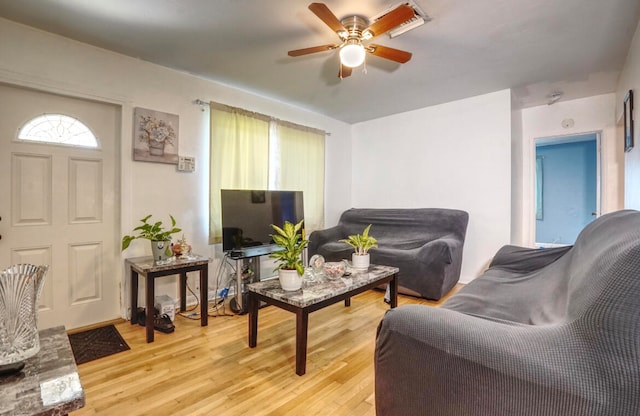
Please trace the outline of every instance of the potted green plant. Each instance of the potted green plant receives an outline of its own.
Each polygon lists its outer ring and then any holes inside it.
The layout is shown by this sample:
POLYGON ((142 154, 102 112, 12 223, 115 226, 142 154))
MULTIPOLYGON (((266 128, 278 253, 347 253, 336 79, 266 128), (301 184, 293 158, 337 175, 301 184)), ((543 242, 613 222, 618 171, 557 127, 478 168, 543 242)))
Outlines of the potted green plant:
POLYGON ((301 232, 303 221, 301 221, 295 225, 286 220, 282 228, 272 224, 270 225, 276 233, 272 235, 273 240, 281 249, 270 254, 270 257, 276 260, 278 273, 282 289, 288 291, 294 291, 300 289, 304 272, 304 267, 302 261, 302 254, 308 243, 308 240, 302 238, 301 232))
POLYGON ((364 230, 362 234, 349 235, 347 239, 338 240, 343 242, 354 248, 355 251, 352 255, 352 266, 356 269, 368 269, 370 261, 369 249, 378 247, 377 241, 374 237, 369 235, 369 232, 372 225, 370 223, 364 230))
POLYGON ((182 229, 177 227, 174 217, 170 214, 171 226, 168 230, 164 228, 161 220, 154 223, 148 222, 152 215, 150 214, 140 220, 143 223, 132 230, 137 231, 138 235, 127 235, 123 236, 121 250, 127 249, 132 241, 139 238, 147 239, 151 241, 152 252, 154 261, 163 261, 172 256, 170 243, 172 234, 182 231, 182 229))

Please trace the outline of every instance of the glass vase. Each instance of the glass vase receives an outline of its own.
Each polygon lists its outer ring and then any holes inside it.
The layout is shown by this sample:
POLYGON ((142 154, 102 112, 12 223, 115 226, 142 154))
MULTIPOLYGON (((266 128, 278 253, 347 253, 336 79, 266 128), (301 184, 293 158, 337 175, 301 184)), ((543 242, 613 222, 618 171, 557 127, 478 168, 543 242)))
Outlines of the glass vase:
POLYGON ((11 367, 38 353, 40 348, 37 324, 39 299, 45 276, 48 270, 48 266, 37 266, 29 264, 17 264, 3 270, 0 276, 0 371, 5 367, 11 367))

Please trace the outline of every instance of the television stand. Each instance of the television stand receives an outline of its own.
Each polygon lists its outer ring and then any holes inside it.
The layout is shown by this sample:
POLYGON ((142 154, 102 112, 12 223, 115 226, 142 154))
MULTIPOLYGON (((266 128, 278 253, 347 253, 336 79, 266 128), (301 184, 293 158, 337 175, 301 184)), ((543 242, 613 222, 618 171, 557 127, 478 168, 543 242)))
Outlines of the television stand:
POLYGON ((270 254, 276 251, 282 250, 282 248, 276 245, 259 245, 261 246, 250 247, 246 247, 239 249, 230 251, 229 254, 230 258, 235 259, 251 258, 270 254))
POLYGON ((243 314, 248 313, 247 292, 244 288, 243 279, 243 270, 246 263, 252 263, 252 270, 254 271, 255 281, 261 281, 260 272, 260 257, 261 257, 283 249, 276 245, 262 245, 253 247, 245 247, 241 249, 229 251, 228 255, 230 259, 235 261, 236 273, 236 296, 230 302, 230 307, 234 313, 243 314))

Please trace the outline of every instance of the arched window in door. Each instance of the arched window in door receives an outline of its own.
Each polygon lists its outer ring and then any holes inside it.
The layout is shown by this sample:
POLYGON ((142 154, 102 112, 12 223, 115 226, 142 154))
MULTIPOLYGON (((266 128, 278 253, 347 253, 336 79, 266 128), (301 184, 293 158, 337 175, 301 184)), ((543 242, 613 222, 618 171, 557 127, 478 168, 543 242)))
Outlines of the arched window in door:
POLYGON ((87 148, 99 148, 99 143, 96 137, 86 125, 76 118, 61 114, 44 114, 28 121, 20 130, 18 136, 18 140, 25 141, 84 147, 87 148))

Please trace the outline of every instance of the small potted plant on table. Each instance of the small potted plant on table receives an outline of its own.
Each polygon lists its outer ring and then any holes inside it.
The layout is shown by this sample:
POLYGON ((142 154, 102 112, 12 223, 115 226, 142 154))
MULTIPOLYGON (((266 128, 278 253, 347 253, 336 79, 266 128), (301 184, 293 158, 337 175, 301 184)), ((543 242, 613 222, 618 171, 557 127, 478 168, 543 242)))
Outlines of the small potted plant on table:
POLYGON ((363 270, 369 269, 370 261, 370 256, 368 252, 369 249, 378 247, 377 241, 374 237, 369 235, 369 231, 372 225, 370 223, 364 230, 362 234, 351 235, 346 239, 338 240, 347 244, 355 249, 355 251, 352 255, 352 265, 354 269, 363 270))
POLYGON ((300 231, 302 227, 303 221, 301 221, 295 225, 285 220, 285 225, 281 228, 273 224, 271 226, 276 233, 271 235, 274 241, 282 250, 271 253, 270 257, 275 259, 278 266, 277 268, 282 289, 286 291, 294 291, 299 289, 302 285, 302 276, 304 273, 304 267, 302 261, 302 254, 308 243, 308 240, 302 238, 300 231))
POLYGON ((176 227, 176 222, 173 216, 170 214, 171 224, 171 228, 167 230, 163 226, 162 221, 158 221, 152 224, 148 222, 152 215, 148 215, 141 219, 142 224, 132 230, 138 231, 138 235, 123 235, 121 251, 127 249, 132 241, 139 238, 149 239, 151 243, 154 262, 161 262, 172 256, 171 245, 171 234, 182 231, 181 228, 176 227))

